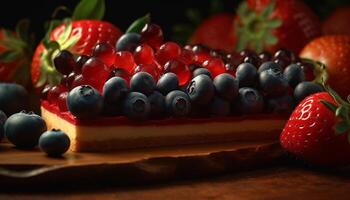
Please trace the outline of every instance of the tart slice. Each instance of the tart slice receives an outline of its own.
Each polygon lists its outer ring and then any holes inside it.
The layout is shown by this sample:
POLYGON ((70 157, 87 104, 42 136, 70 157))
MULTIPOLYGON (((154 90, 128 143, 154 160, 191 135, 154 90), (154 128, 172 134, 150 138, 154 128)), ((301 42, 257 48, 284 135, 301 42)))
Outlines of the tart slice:
MULTIPOLYGON (((71 67, 71 74, 67 74, 67 66, 55 66, 56 70, 65 69, 61 84, 44 90, 41 106, 42 115, 49 128, 61 129, 69 135, 71 142, 71 151, 107 151, 111 150, 219 142, 242 142, 273 140, 277 141, 286 121, 288 114, 293 110, 296 100, 302 99, 308 92, 307 88, 292 91, 304 82, 304 73, 299 64, 294 64, 298 59, 289 51, 281 50, 275 54, 275 59, 265 53, 262 60, 255 52, 243 51, 238 54, 215 51, 199 45, 181 47, 173 42, 163 42, 162 30, 156 24, 147 24, 140 33, 126 33, 117 41, 116 48, 107 43, 97 44, 90 55, 79 55, 75 65, 71 67), (273 62, 272 59, 283 60, 284 62, 273 62)), ((56 64, 72 63, 73 54, 59 52, 54 59, 56 64)))

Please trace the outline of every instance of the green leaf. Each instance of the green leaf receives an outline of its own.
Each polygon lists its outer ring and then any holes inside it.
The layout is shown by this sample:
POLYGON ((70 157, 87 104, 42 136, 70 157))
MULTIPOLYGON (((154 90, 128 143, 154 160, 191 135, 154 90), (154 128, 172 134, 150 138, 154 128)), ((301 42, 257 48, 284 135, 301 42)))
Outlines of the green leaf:
POLYGON ((348 115, 348 111, 346 107, 343 105, 342 105, 337 108, 335 113, 337 117, 346 117, 344 116, 348 115))
POLYGON ((325 100, 324 100, 320 99, 322 100, 318 100, 322 103, 329 109, 333 112, 336 112, 337 108, 337 106, 325 100))
POLYGON ((0 54, 0 60, 3 62, 11 62, 17 59, 18 59, 21 54, 21 52, 17 51, 9 50, 11 51, 6 51, 0 54))
POLYGON ((81 0, 79 4, 76 7, 73 13, 72 19, 74 20, 87 19, 95 19, 99 20, 103 18, 105 13, 105 1, 103 0, 81 0))
POLYGON ((16 28, 16 33, 19 38, 24 41, 29 41, 29 29, 30 21, 28 19, 24 19, 22 20, 21 20, 17 23, 16 28))
POLYGON ((335 127, 335 130, 336 134, 341 134, 346 132, 349 128, 349 126, 346 121, 342 121, 338 123, 337 123, 335 127))
POLYGON ((265 25, 266 27, 274 29, 274 28, 278 28, 279 27, 283 24, 282 20, 278 19, 272 19, 268 21, 265 23, 265 25))
POLYGON ((132 23, 128 28, 126 31, 126 33, 134 32, 136 33, 140 33, 143 27, 148 23, 150 23, 151 19, 151 18, 149 13, 144 16, 140 18, 139 18, 132 23))
POLYGON ((267 18, 271 15, 275 8, 275 0, 273 0, 267 5, 269 6, 267 6, 263 9, 262 14, 261 14, 263 18, 267 18))

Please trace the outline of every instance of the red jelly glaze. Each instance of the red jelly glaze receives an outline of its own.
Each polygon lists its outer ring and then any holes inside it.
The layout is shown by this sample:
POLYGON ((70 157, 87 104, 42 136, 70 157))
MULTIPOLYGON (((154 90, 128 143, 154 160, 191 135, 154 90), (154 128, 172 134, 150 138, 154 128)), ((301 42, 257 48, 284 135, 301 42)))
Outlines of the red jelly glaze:
POLYGON ((173 125, 175 126, 179 124, 197 124, 215 122, 238 122, 243 121, 248 119, 252 120, 255 119, 257 120, 262 119, 266 120, 267 119, 276 120, 278 119, 287 120, 288 116, 275 115, 269 114, 260 114, 256 115, 236 116, 222 117, 212 118, 167 118, 159 120, 135 121, 131 120, 124 116, 112 117, 100 117, 93 119, 78 119, 69 112, 60 112, 58 106, 51 104, 46 100, 41 101, 41 106, 52 113, 69 122, 74 125, 85 126, 101 126, 99 127, 108 126, 128 125, 133 126, 166 126, 173 125))
POLYGON ((132 53, 131 53, 127 51, 119 51, 121 52, 117 52, 116 55, 114 62, 114 67, 117 68, 121 68, 125 70, 130 73, 132 73, 133 72, 135 67, 136 67, 136 64, 133 56, 132 53))
POLYGON ((165 73, 170 72, 175 73, 177 76, 179 81, 179 85, 182 86, 186 85, 190 80, 192 76, 192 74, 187 64, 182 61, 179 59, 175 59, 167 62, 164 66, 164 71, 165 73))
POLYGON ((135 49, 134 55, 134 59, 137 64, 150 64, 154 63, 155 57, 153 49, 149 45, 145 44, 143 44, 139 46, 135 49))
POLYGON ((68 92, 64 92, 60 94, 58 98, 58 105, 60 112, 64 112, 68 111, 67 104, 67 100, 68 92))
POLYGON ((226 72, 226 70, 224 62, 219 58, 212 58, 208 60, 207 60, 203 63, 203 67, 207 68, 211 73, 214 79, 217 75, 219 75, 226 72))

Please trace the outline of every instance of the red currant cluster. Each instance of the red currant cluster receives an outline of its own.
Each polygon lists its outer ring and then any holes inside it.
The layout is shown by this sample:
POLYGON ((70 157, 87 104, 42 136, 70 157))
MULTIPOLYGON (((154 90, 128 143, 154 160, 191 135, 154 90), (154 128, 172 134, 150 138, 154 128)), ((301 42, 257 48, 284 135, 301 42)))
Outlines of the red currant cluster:
MULTIPOLYGON (((290 87, 295 88, 297 84, 303 81, 309 81, 314 79, 312 67, 304 63, 289 50, 279 50, 273 55, 268 52, 258 54, 249 50, 228 53, 220 50, 213 50, 201 45, 187 45, 183 47, 172 41, 165 42, 161 28, 155 24, 147 24, 140 33, 125 33, 114 46, 102 42, 93 48, 92 55, 73 55, 68 51, 64 50, 59 52, 54 59, 55 68, 64 75, 59 85, 45 88, 42 93, 42 98, 59 107, 60 111, 68 111, 67 97, 72 89, 83 85, 89 85, 102 95, 104 91, 106 82, 114 77, 119 77, 125 80, 127 87, 131 88, 131 92, 140 92, 149 97, 154 90, 162 93, 163 97, 173 90, 178 90, 189 96, 188 103, 192 103, 193 110, 197 103, 201 106, 208 103, 215 104, 211 112, 220 115, 227 115, 235 101, 242 101, 238 110, 243 108, 242 113, 256 113, 263 112, 263 108, 266 103, 263 99, 271 98, 279 103, 287 101, 288 111, 293 103, 288 102, 290 98, 276 101, 276 97, 290 95, 285 92, 290 87), (170 73, 176 75, 176 81, 170 76, 164 76, 170 73), (219 96, 224 102, 212 100, 219 96), (209 81, 204 78, 198 75, 208 75, 209 81), (132 78, 136 85, 133 90, 132 78), (136 89, 144 86, 146 89, 136 89), (269 71, 265 75, 262 71, 269 71), (140 72, 147 72, 146 76, 140 72), (216 113, 221 109, 223 113, 216 113), (293 69, 284 70, 289 67, 293 69), (146 90, 151 92, 141 92, 146 90), (293 63, 295 66, 290 67, 293 63), (286 75, 282 76, 285 71, 286 75)), ((186 96, 185 100, 174 103, 176 112, 184 113, 184 107, 188 108, 186 96)))

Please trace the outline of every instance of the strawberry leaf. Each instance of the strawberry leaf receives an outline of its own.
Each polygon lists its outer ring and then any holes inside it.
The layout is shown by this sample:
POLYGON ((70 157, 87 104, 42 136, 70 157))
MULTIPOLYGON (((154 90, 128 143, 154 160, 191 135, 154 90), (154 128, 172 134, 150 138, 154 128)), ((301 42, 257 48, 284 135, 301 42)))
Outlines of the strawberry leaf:
POLYGON ((347 114, 348 116, 348 109, 343 105, 342 105, 337 108, 335 113, 337 117, 340 117, 345 118, 346 116, 347 114))
POLYGON ((335 130, 336 134, 342 134, 346 132, 349 128, 349 126, 347 122, 346 121, 342 121, 338 123, 337 123, 335 127, 335 130))
POLYGON ((0 60, 3 62, 12 62, 16 60, 20 57, 21 53, 22 52, 10 50, 8 51, 6 51, 0 54, 0 60))
POLYGON ((74 20, 87 19, 95 19, 100 20, 104 17, 105 11, 105 1, 103 0, 81 0, 79 4, 76 7, 73 13, 72 19, 74 20))
POLYGON ((140 33, 143 27, 148 23, 150 23, 151 19, 150 15, 149 13, 144 16, 136 20, 130 25, 126 31, 126 33, 134 32, 136 33, 140 33))
POLYGON ((268 18, 272 13, 275 8, 275 2, 276 1, 272 0, 271 3, 270 3, 266 6, 262 12, 262 14, 261 14, 263 18, 268 18))

